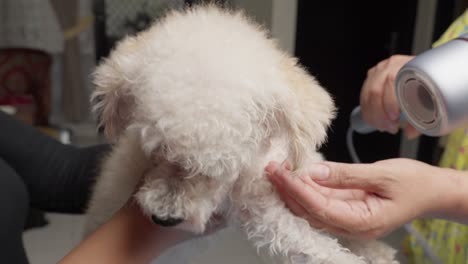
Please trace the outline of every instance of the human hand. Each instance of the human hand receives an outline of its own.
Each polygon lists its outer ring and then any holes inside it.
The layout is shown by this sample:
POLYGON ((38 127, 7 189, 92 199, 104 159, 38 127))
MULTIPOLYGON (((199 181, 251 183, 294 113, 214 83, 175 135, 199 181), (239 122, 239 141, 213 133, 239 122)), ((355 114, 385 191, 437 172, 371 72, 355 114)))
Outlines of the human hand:
MULTIPOLYGON (((114 263, 118 264, 135 263, 148 263, 155 258, 171 247, 200 235, 196 235, 173 227, 164 227, 157 225, 151 221, 150 217, 146 216, 133 199, 130 199, 111 219, 102 225, 91 234, 59 262, 60 264, 77 263, 114 263)), ((213 216, 205 233, 208 234, 215 232, 224 226, 224 221, 222 217, 218 216, 213 216)))
POLYGON ((128 211, 124 208, 121 209, 122 213, 138 219, 135 224, 131 223, 127 225, 127 229, 133 234, 134 239, 134 243, 128 251, 131 255, 140 257, 145 256, 144 261, 136 262, 136 257, 132 257, 132 261, 126 263, 148 263, 152 260, 156 259, 170 248, 188 241, 210 235, 226 227, 226 220, 223 214, 213 214, 206 224, 205 231, 202 233, 196 233, 190 232, 179 227, 185 223, 183 222, 178 225, 167 227, 155 223, 150 215, 145 214, 136 201, 130 199, 126 205, 130 205, 134 208, 128 211), (142 226, 146 226, 144 232, 140 232, 142 226))
MULTIPOLYGON (((360 103, 363 118, 367 123, 380 130, 389 132, 393 134, 397 133, 399 129, 399 125, 400 111, 395 91, 395 82, 396 76, 401 67, 415 56, 395 55, 387 59, 380 62, 368 71, 366 79, 361 90, 360 103)), ((408 124, 406 124, 405 133, 408 138, 415 138, 420 134, 415 128, 408 124)))
POLYGON ((376 162, 372 164, 350 164, 326 162, 319 164, 311 165, 306 172, 298 177, 293 177, 287 166, 282 166, 277 163, 270 163, 266 169, 268 175, 283 200, 293 213, 308 220, 312 226, 343 236, 362 238, 374 238, 382 236, 415 218, 422 216, 438 216, 447 217, 454 216, 460 209, 460 180, 467 176, 460 176, 453 170, 434 167, 421 162, 407 159, 393 159, 376 162))

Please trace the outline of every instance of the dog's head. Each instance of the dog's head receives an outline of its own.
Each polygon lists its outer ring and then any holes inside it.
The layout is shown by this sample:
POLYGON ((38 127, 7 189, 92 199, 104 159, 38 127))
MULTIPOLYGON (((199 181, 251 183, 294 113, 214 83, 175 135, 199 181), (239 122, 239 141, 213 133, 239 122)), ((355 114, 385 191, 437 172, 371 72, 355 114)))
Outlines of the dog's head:
POLYGON ((198 175, 220 180, 234 180, 243 168, 250 166, 262 145, 274 135, 286 134, 289 140, 289 158, 297 169, 324 140, 334 109, 330 96, 307 72, 297 65, 296 60, 284 54, 259 26, 246 19, 242 14, 226 12, 213 7, 194 8, 183 13, 174 12, 146 31, 123 40, 95 72, 96 89, 92 98, 94 109, 106 133, 111 139, 116 140, 124 133, 138 133, 143 151, 155 162, 162 159, 177 166, 189 177, 198 175))

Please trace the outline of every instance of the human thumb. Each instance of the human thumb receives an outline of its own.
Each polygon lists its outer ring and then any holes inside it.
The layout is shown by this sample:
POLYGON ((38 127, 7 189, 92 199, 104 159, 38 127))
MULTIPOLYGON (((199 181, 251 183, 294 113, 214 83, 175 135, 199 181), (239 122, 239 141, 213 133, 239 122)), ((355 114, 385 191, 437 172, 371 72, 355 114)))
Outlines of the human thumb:
POLYGON ((377 173, 371 164, 352 164, 328 162, 324 162, 317 164, 313 164, 306 169, 306 174, 314 181, 321 185, 334 188, 353 189, 358 189, 371 190, 377 188, 379 173, 377 173))

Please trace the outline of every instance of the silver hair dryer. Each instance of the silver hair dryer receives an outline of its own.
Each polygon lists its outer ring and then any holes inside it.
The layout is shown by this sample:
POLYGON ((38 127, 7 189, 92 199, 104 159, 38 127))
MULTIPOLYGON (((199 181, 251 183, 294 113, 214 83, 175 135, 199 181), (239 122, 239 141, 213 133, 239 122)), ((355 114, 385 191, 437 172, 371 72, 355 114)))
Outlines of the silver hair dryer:
MULTIPOLYGON (((468 33, 442 45, 427 51, 417 56, 402 67, 397 75, 396 82, 396 94, 404 119, 422 133, 429 136, 439 136, 444 135, 463 125, 468 125, 468 33)), ((356 108, 351 115, 351 126, 355 132, 366 134, 375 130, 365 123, 361 116, 360 109, 356 108)))

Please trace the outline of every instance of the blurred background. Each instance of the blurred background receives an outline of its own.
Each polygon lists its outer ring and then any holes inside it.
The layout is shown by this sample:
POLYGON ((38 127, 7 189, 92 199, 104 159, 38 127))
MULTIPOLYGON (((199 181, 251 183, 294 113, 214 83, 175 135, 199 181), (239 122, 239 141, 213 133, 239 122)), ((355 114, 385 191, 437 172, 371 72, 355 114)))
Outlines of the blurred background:
MULTIPOLYGON (((65 143, 85 146, 104 141, 89 110, 89 97, 92 90, 91 74, 96 64, 107 56, 118 39, 144 29, 168 10, 209 1, 189 0, 1 0, 0 5, 0 109, 36 127, 65 143)), ((226 0, 215 2, 231 7, 245 9, 248 14, 267 27, 283 49, 298 57, 300 61, 334 97, 339 111, 330 131, 328 140, 322 150, 328 160, 350 162, 345 141, 350 111, 359 104, 359 93, 368 69, 393 54, 416 54, 429 48, 455 18, 468 7, 467 0, 396 0, 392 1, 300 0, 226 0)), ((31 215, 26 227, 25 238, 26 247, 32 263, 54 263, 80 241, 83 216, 45 214, 31 207, 31 215)), ((425 137, 409 141, 398 135, 376 133, 364 136, 356 136, 355 145, 364 163, 398 156, 413 157, 435 165, 440 155, 438 140, 425 137)), ((403 235, 399 233, 389 239, 398 245, 403 235)))

